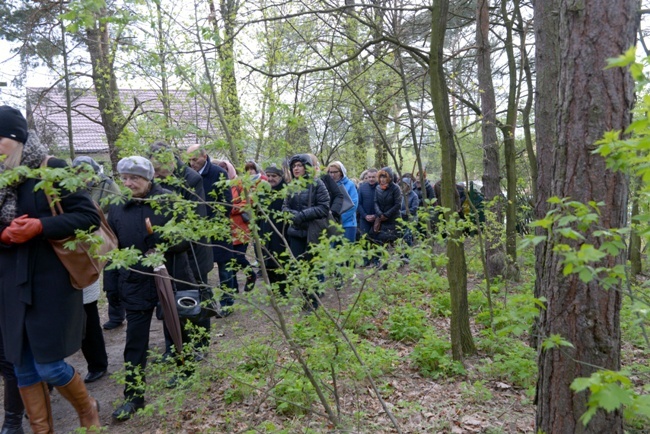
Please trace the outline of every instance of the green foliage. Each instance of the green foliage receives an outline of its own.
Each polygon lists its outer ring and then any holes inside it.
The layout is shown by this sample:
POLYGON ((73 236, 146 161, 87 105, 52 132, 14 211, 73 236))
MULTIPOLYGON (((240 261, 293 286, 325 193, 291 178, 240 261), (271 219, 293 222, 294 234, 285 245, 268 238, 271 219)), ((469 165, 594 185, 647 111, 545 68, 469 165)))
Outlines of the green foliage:
POLYGON ((387 322, 387 326, 390 337, 397 341, 418 341, 424 334, 426 330, 426 317, 425 312, 409 303, 403 306, 398 306, 389 316, 387 322))
POLYGON ((565 339, 560 335, 556 334, 552 334, 547 338, 543 340, 542 344, 542 348, 544 351, 555 348, 564 347, 569 347, 573 348, 573 344, 565 339))
POLYGON ((539 316, 539 310, 544 308, 544 298, 538 299, 528 292, 522 294, 518 294, 511 297, 507 306, 500 310, 494 317, 494 324, 499 336, 504 336, 509 335, 520 336, 529 330, 532 325, 534 320, 539 316))
MULTIPOLYGON (((643 418, 646 422, 650 422, 650 394, 640 394, 633 389, 628 372, 617 372, 606 370, 601 370, 594 373, 589 378, 577 378, 572 382, 571 387, 574 391, 579 392, 589 390, 588 410, 582 415, 580 419, 583 423, 586 426, 599 408, 602 408, 609 412, 620 408, 624 408, 624 415, 628 418, 638 419, 643 418)), ((646 386, 646 392, 650 389, 646 386)))
POLYGON ((429 331, 424 336, 417 344, 414 348, 411 354, 411 359, 421 374, 435 379, 443 377, 447 377, 459 375, 463 375, 466 373, 462 363, 453 360, 450 355, 451 345, 448 341, 440 338, 433 331, 429 331))
POLYGON ((485 333, 486 337, 479 340, 479 347, 487 351, 491 356, 481 361, 478 370, 492 379, 502 381, 523 388, 529 388, 534 386, 537 374, 537 355, 535 350, 518 340, 510 338, 498 337, 487 331, 485 333))
POLYGON ((460 389, 462 398, 464 402, 471 403, 484 403, 491 400, 493 397, 493 395, 489 388, 487 388, 485 384, 485 380, 478 380, 472 383, 464 382, 460 382, 460 389))
POLYGON ((316 401, 317 396, 313 386, 306 377, 299 373, 290 371, 286 371, 278 383, 273 390, 273 397, 277 412, 284 415, 294 416, 308 413, 312 404, 316 401))

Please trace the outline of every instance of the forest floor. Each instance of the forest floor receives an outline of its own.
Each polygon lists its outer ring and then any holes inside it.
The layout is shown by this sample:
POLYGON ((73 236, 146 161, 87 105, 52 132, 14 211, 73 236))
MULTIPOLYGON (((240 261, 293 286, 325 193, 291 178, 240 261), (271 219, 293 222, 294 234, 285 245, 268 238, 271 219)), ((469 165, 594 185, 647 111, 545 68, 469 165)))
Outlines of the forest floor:
MULTIPOLYGON (((267 432, 330 432, 381 433, 398 432, 394 425, 395 421, 402 433, 534 433, 534 407, 530 393, 505 381, 487 381, 474 388, 472 381, 481 376, 472 368, 483 356, 479 355, 464 361, 469 375, 436 380, 420 375, 407 356, 413 347, 378 335, 372 342, 399 352, 401 362, 382 383, 391 391, 382 395, 386 408, 396 415, 393 423, 370 386, 358 389, 342 389, 339 398, 342 403, 354 403, 363 414, 357 425, 336 431, 323 417, 310 414, 290 417, 291 421, 287 425, 287 417, 279 416, 268 398, 259 394, 234 404, 227 404, 224 394, 228 386, 220 377, 201 391, 160 389, 160 394, 179 393, 182 401, 167 401, 171 411, 160 413, 160 407, 148 416, 139 415, 128 421, 120 423, 112 422, 111 413, 121 402, 123 386, 118 384, 115 378, 107 376, 88 386, 89 391, 101 404, 100 418, 107 432, 119 434, 138 433, 267 432), (266 427, 286 427, 281 431, 276 431, 272 428, 260 429, 263 423, 271 423, 266 427), (232 418, 234 408, 238 418, 232 418)), ((277 333, 270 320, 274 315, 269 305, 261 307, 260 314, 252 314, 250 310, 238 310, 226 319, 213 319, 211 354, 202 364, 217 367, 220 352, 242 345, 251 337, 277 333)), ((52 407, 56 432, 73 432, 78 426, 76 415, 68 403, 55 390, 52 394, 52 407)), ((104 332, 109 359, 109 374, 122 370, 123 353, 126 324, 116 329, 104 332)), ((338 291, 328 290, 323 299, 324 305, 331 309, 340 309, 350 303, 356 292, 347 286, 338 291)), ((154 318, 152 322, 150 348, 153 353, 162 353, 164 348, 163 323, 154 318)), ((80 371, 82 378, 86 373, 86 364, 79 351, 67 360, 80 371)), ((436 327, 448 331, 448 318, 435 318, 436 327)), ((107 319, 106 304, 101 302, 100 313, 103 322, 107 319)), ((470 280, 470 291, 481 281, 470 280)), ((147 396, 147 403, 154 401, 153 397, 147 396)), ((298 320, 305 314, 295 313, 298 320)))
MULTIPOLYGON (((333 347, 342 361, 346 350, 316 343, 327 339, 317 324, 333 327, 322 315, 307 315, 286 305, 280 307, 294 338, 300 339, 304 353, 326 387, 332 410, 343 422, 337 428, 329 422, 323 406, 315 396, 307 400, 309 385, 277 325, 278 316, 269 303, 260 284, 251 293, 241 294, 235 312, 227 318, 212 320, 211 345, 208 357, 198 365, 197 372, 188 383, 169 390, 165 385, 174 369, 173 365, 150 363, 147 381, 147 409, 127 422, 112 422, 111 413, 121 403, 123 387, 120 383, 126 325, 104 333, 109 359, 109 375, 88 386, 88 390, 101 404, 100 416, 105 432, 120 434, 135 433, 326 433, 533 433, 535 425, 534 386, 536 375, 536 355, 528 346, 526 334, 532 317, 527 317, 526 299, 518 300, 518 294, 531 293, 531 273, 519 283, 507 283, 498 292, 499 300, 495 300, 495 323, 500 327, 523 325, 513 338, 498 338, 487 333, 484 295, 480 276, 469 273, 468 285, 472 332, 479 352, 464 361, 464 369, 457 370, 449 356, 448 342, 449 330, 448 293, 440 283, 446 279, 434 271, 413 270, 411 265, 391 264, 386 271, 361 266, 354 270, 356 281, 335 291, 328 278, 323 303, 329 312, 340 313, 353 304, 361 314, 354 329, 355 344, 366 359, 368 369, 373 372, 374 381, 353 373, 354 357, 337 367, 337 374, 328 377, 328 366, 318 368, 318 359, 331 360, 333 347), (399 339, 392 334, 399 319, 395 312, 425 312, 425 327, 434 333, 432 358, 437 362, 430 376, 414 360, 413 355, 427 335, 418 340, 399 339), (279 396, 298 404, 285 406, 279 396), (311 344, 309 333, 321 333, 311 344), (363 279, 373 283, 364 288, 363 279)), ((637 327, 631 330, 634 318, 625 305, 622 314, 623 344, 623 365, 647 372, 650 360, 637 327)), ((55 430, 59 433, 73 432, 78 426, 77 416, 71 406, 55 390, 51 395, 55 430)), ((150 345, 152 358, 164 351, 163 323, 153 318, 150 345)), ((79 351, 68 360, 84 377, 87 364, 79 351)), ((106 302, 100 301, 101 322, 107 319, 106 302)), ((629 432, 646 432, 642 425, 629 432)), ((407 318, 407 330, 415 325, 407 318)), ((25 432, 31 432, 25 420, 25 432)))

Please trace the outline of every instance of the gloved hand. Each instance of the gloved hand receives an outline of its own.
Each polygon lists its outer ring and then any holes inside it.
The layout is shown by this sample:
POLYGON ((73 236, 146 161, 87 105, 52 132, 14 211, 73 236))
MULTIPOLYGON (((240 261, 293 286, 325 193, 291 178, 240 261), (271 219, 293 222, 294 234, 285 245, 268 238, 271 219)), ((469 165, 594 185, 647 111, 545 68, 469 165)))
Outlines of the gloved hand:
POLYGON ((155 249, 156 245, 160 243, 160 238, 157 234, 153 233, 146 236, 145 236, 144 240, 146 247, 147 245, 148 250, 153 250, 155 249))
POLYGON ((119 294, 116 290, 115 292, 112 291, 106 293, 107 300, 110 306, 118 306, 120 305, 120 301, 119 294))
POLYGON ((23 243, 28 241, 41 233, 43 229, 40 219, 27 217, 27 215, 23 215, 13 220, 8 229, 10 230, 9 239, 14 243, 23 243))
POLYGON ((299 212, 295 214, 293 218, 293 225, 296 226, 300 226, 304 221, 304 214, 301 212, 299 212))

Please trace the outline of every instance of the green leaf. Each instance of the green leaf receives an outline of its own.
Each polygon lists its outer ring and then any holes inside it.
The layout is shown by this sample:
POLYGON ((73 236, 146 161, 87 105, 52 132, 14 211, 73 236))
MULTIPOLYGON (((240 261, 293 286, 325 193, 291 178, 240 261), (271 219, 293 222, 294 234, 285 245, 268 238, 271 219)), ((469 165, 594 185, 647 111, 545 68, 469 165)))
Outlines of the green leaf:
POLYGON ((554 348, 563 347, 573 347, 572 343, 564 339, 561 335, 557 334, 553 334, 547 338, 542 342, 542 346, 543 350, 546 350, 554 348))
POLYGON ((632 46, 623 54, 617 57, 613 58, 607 58, 607 65, 605 69, 608 69, 616 67, 625 67, 629 65, 634 63, 636 59, 636 47, 632 46))

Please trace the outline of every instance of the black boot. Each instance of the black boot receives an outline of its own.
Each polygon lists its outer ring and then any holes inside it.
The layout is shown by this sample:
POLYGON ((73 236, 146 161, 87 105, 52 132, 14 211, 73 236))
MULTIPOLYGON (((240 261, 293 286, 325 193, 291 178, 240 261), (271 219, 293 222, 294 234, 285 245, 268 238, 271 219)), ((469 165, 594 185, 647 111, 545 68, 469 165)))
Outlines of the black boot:
POLYGON ((249 292, 253 290, 255 286, 256 279, 257 277, 255 272, 251 270, 249 270, 244 288, 245 292, 249 292))
POLYGON ((0 434, 24 434, 22 426, 22 421, 24 416, 22 412, 20 413, 16 413, 5 411, 4 418, 4 422, 0 431, 0 434))
POLYGON ((24 433, 22 425, 24 414, 24 407, 15 378, 9 378, 5 377, 4 398, 4 408, 5 412, 4 421, 0 434, 22 434, 24 433))

